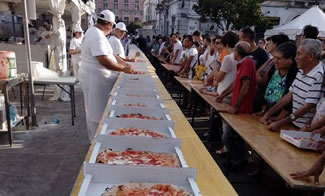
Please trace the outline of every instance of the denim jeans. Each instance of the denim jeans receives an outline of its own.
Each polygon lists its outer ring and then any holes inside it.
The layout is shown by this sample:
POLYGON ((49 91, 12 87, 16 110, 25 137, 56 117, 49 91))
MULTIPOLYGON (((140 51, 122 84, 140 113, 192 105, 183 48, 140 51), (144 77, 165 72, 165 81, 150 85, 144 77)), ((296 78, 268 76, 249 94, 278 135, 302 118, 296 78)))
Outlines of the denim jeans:
POLYGON ((232 128, 228 123, 224 122, 223 125, 223 131, 222 140, 224 145, 229 152, 229 156, 231 156, 231 163, 234 164, 239 165, 237 164, 242 164, 245 160, 246 155, 245 144, 243 140, 232 128))

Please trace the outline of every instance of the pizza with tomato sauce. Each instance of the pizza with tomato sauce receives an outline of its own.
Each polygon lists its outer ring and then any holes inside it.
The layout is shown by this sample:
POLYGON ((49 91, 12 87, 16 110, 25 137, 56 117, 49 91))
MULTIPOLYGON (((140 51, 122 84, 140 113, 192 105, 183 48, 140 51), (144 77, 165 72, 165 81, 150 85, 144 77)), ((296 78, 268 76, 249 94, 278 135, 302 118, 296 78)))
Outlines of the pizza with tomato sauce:
POLYGON ((181 187, 175 185, 167 184, 142 183, 124 183, 126 184, 116 185, 106 189, 102 196, 192 196, 194 195, 190 193, 185 190, 181 187))
POLYGON ((164 120, 163 118, 157 119, 159 118, 148 116, 147 116, 140 114, 136 114, 132 113, 130 114, 122 114, 118 116, 115 117, 120 118, 135 118, 147 120, 164 120))
POLYGON ((123 106, 129 106, 142 107, 147 107, 147 106, 142 104, 136 103, 138 104, 123 104, 123 106))
POLYGON ((181 166, 178 158, 176 154, 174 153, 160 153, 148 151, 139 151, 130 149, 122 151, 114 151, 110 149, 105 149, 105 150, 97 155, 96 163, 100 163, 112 165, 134 165, 149 166, 172 167, 179 167, 181 166))
POLYGON ((157 138, 165 138, 166 136, 162 134, 149 130, 140 129, 136 128, 122 128, 115 131, 109 133, 109 135, 122 136, 141 136, 157 138))

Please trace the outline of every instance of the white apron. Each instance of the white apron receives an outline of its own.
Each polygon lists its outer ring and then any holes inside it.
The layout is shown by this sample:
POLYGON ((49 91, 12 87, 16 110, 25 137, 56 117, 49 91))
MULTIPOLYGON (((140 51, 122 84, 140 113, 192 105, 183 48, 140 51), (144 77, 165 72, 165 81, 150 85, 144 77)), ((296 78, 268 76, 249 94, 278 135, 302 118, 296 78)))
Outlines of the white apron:
POLYGON ((107 103, 109 98, 109 95, 115 83, 119 73, 111 71, 100 69, 99 70, 98 65, 94 64, 87 64, 82 62, 82 65, 79 70, 79 76, 80 82, 84 96, 86 115, 89 139, 92 140, 96 133, 97 127, 101 119, 107 103))

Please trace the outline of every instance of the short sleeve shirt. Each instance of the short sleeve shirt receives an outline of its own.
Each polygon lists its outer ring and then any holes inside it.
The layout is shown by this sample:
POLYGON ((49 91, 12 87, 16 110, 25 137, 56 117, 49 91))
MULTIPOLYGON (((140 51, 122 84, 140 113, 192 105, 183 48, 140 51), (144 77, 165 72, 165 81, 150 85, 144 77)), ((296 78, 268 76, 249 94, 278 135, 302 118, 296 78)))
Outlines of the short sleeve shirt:
MULTIPOLYGON (((314 67, 311 71, 306 74, 304 74, 302 70, 299 70, 296 76, 296 78, 292 84, 289 90, 293 93, 292 108, 292 113, 295 113, 298 109, 302 107, 307 103, 315 104, 316 105, 319 101, 322 95, 322 86, 324 71, 323 66, 320 62, 318 65, 314 67)), ((313 116, 313 112, 308 112, 303 116, 293 121, 293 124, 300 128, 304 127, 307 123, 309 123, 311 119, 313 116)))
POLYGON ((240 113, 249 113, 249 114, 253 112, 253 101, 256 89, 256 70, 255 65, 252 58, 251 57, 247 57, 243 59, 242 59, 237 66, 237 71, 233 89, 232 100, 232 106, 234 107, 236 104, 239 97, 240 91, 242 87, 242 79, 249 79, 250 83, 249 90, 240 107, 238 111, 240 113))
POLYGON ((251 53, 251 56, 253 56, 253 59, 256 66, 256 69, 260 69, 258 68, 261 67, 269 58, 269 56, 267 52, 263 49, 259 47, 256 50, 251 53))
POLYGON ((109 42, 113 50, 113 53, 116 55, 120 56, 121 58, 125 58, 125 53, 124 48, 121 42, 117 37, 113 36, 112 35, 109 39, 109 42))
POLYGON ((219 82, 217 90, 217 92, 219 95, 230 86, 235 79, 236 77, 237 67, 237 63, 234 59, 234 55, 233 53, 231 54, 226 56, 223 61, 221 66, 220 71, 224 72, 225 74, 225 76, 223 80, 219 82))
MULTIPOLYGON (((81 49, 82 39, 72 38, 70 42, 70 48, 68 49, 75 50, 79 50, 81 49)), ((71 56, 71 60, 74 62, 79 62, 81 57, 81 54, 79 53, 77 54, 72 54, 71 56)))
POLYGON ((192 69, 196 64, 198 60, 198 52, 196 48, 194 47, 193 47, 189 49, 188 50, 185 54, 185 57, 188 58, 191 56, 193 56, 192 60, 190 64, 190 70, 189 75, 191 78, 193 73, 192 69))
POLYGON ((267 86, 264 96, 265 101, 266 101, 269 108, 271 107, 276 103, 282 98, 286 91, 286 75, 283 77, 280 75, 278 70, 276 70, 272 76, 267 86))
POLYGON ((95 69, 96 65, 98 69, 107 70, 105 67, 100 64, 99 63, 96 57, 99 56, 106 56, 110 59, 115 62, 118 62, 113 54, 113 50, 104 34, 101 30, 94 26, 88 29, 84 37, 82 45, 81 54, 82 65, 85 66, 90 66, 95 69))
POLYGON ((175 63, 178 64, 180 63, 181 58, 181 54, 183 50, 183 48, 182 44, 178 39, 175 44, 173 46, 173 53, 175 56, 176 51, 179 50, 178 54, 175 60, 175 63))

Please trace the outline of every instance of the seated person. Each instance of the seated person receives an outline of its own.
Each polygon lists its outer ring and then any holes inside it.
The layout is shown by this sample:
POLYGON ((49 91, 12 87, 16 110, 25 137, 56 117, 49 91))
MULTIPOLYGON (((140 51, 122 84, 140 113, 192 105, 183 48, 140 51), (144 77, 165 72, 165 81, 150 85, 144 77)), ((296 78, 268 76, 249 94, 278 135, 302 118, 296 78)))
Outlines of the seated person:
POLYGON ((287 124, 291 122, 298 128, 302 128, 309 123, 313 116, 313 111, 321 96, 322 91, 322 86, 324 71, 322 63, 320 61, 322 49, 322 44, 319 40, 311 39, 304 39, 301 43, 297 51, 296 59, 299 70, 295 79, 290 88, 288 93, 276 104, 267 112, 264 115, 261 121, 268 125, 269 129, 274 131, 280 129, 282 125, 287 124), (272 118, 273 115, 282 109, 282 108, 292 102, 292 111, 291 115, 287 117, 280 120, 274 121, 272 118))
MULTIPOLYGON (((275 64, 275 70, 270 70, 271 77, 264 94, 264 104, 261 112, 256 113, 256 115, 264 115, 266 111, 275 105, 284 95, 288 93, 289 89, 297 74, 298 70, 295 59, 297 49, 295 44, 291 42, 286 42, 281 44, 274 50, 273 55, 273 60, 275 64)), ((289 114, 291 112, 283 111, 278 117, 273 120, 279 120, 289 114)))

